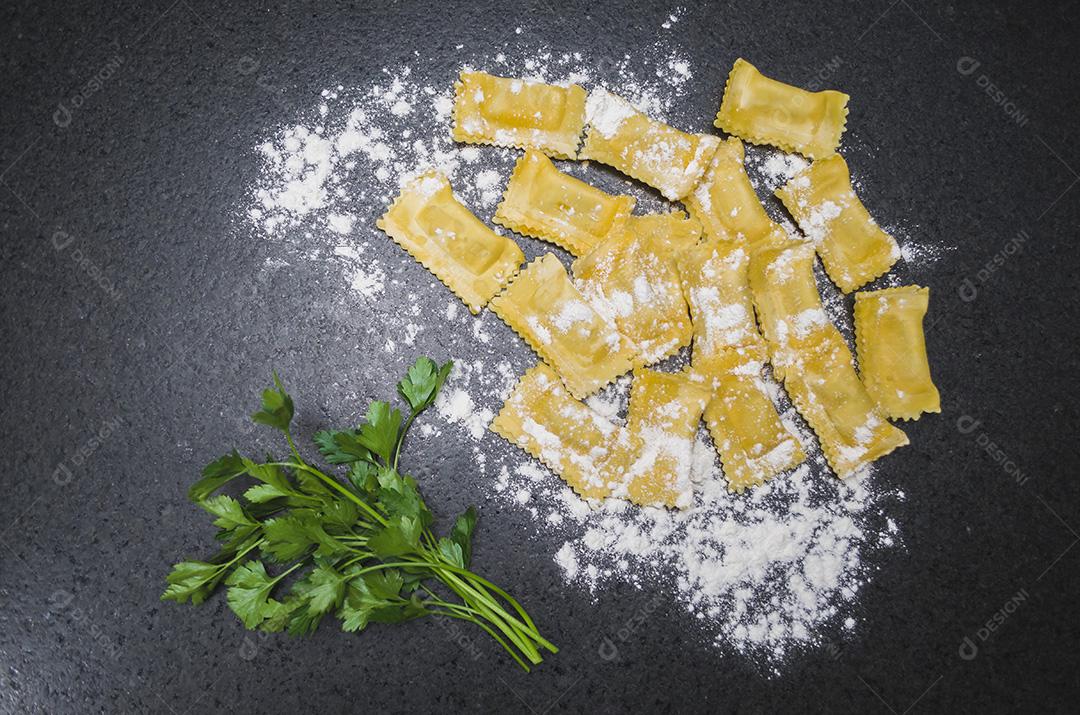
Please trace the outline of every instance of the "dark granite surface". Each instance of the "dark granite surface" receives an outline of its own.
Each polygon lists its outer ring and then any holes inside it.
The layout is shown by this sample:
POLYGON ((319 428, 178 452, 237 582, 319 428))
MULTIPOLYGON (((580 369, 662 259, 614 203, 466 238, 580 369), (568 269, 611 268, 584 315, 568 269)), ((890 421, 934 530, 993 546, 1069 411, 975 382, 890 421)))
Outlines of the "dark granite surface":
MULTIPOLYGON (((880 475, 901 482, 908 498, 895 515, 907 546, 886 560, 862 595, 857 632, 799 657, 770 679, 737 656, 700 645, 683 612, 630 589, 605 589, 596 601, 563 583, 550 558, 556 539, 535 535, 526 514, 486 499, 484 487, 467 479, 470 452, 450 439, 417 449, 415 461, 436 465, 424 488, 440 513, 476 502, 483 511, 476 566, 518 594, 562 652, 527 676, 483 640, 475 659, 430 621, 351 636, 326 627, 308 640, 249 636, 218 598, 198 610, 157 602, 169 563, 207 549, 208 521, 183 496, 200 466, 230 446, 260 444, 243 418, 273 365, 289 376, 304 434, 347 413, 341 395, 366 396, 397 377, 410 356, 369 360, 362 316, 329 319, 321 285, 298 269, 268 287, 250 283, 266 256, 234 222, 258 163, 251 147, 332 81, 355 85, 421 46, 448 73, 462 61, 454 45, 504 44, 517 25, 556 48, 614 55, 650 40, 670 7, 491 3, 430 7, 420 3, 246 5, 167 0, 157 4, 106 7, 95 3, 11 2, 0 9, 0 174, 3 496, 0 500, 0 710, 5 712, 414 711, 909 711, 1073 710, 1080 690, 1077 645, 1078 541, 1076 295, 1078 192, 1077 4, 874 2, 688 6, 678 26, 695 67, 695 110, 706 127, 734 57, 743 55, 781 77, 810 76, 834 55, 843 61, 830 80, 853 96, 848 140, 874 149, 868 204, 910 220, 923 240, 957 247, 914 275, 934 292, 927 336, 944 412, 907 426, 913 445, 886 459, 880 475), (598 645, 647 606, 651 613, 610 661, 598 658, 598 645), (87 82, 112 61, 116 66, 99 88, 86 91, 87 82), (257 76, 237 70, 256 61, 257 76)), ((507 333, 497 334, 522 367, 528 352, 507 333)), ((446 356, 436 331, 419 349, 446 356)))

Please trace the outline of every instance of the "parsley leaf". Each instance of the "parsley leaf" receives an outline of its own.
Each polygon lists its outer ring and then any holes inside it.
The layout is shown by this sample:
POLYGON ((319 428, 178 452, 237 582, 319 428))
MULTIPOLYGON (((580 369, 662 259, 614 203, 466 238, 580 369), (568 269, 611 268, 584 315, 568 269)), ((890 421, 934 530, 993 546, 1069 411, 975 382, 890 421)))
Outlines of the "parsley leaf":
POLYGON ((359 517, 359 509, 353 502, 345 500, 334 500, 325 504, 319 511, 321 519, 326 526, 332 526, 347 530, 351 528, 356 522, 359 517))
POLYGON ((257 464, 248 459, 244 458, 243 460, 247 473, 252 477, 264 483, 273 487, 280 492, 284 494, 292 493, 293 489, 287 475, 282 468, 276 465, 267 463, 261 464, 257 464))
POLYGON ((379 503, 389 516, 410 517, 420 521, 420 528, 426 528, 433 522, 433 516, 426 506, 419 492, 415 482, 411 477, 404 477, 392 470, 381 470, 378 475, 379 488, 377 494, 379 503))
POLYGON ((304 510, 295 510, 292 514, 283 517, 271 518, 263 523, 264 540, 262 546, 262 551, 267 558, 280 563, 286 563, 307 554, 314 545, 316 555, 327 555, 343 549, 343 545, 326 532, 317 514, 304 510))
POLYGON ((421 616, 427 613, 421 604, 401 597, 400 593, 406 581, 399 571, 390 569, 369 573, 350 580, 346 597, 338 613, 342 621, 342 629, 351 632, 361 630, 370 622, 393 623, 421 616))
POLYGON ((460 544, 446 537, 441 537, 438 542, 439 551, 449 563, 460 568, 465 568, 464 552, 460 544))
POLYGON ((200 506, 213 515, 219 517, 212 523, 225 531, 244 526, 258 527, 258 523, 251 519, 237 500, 225 495, 218 495, 199 502, 200 506))
POLYGON ((391 408, 388 402, 376 401, 370 404, 367 414, 366 422, 360 428, 357 438, 360 443, 369 450, 383 459, 384 464, 390 465, 393 452, 397 444, 402 417, 399 410, 391 408))
POLYGON ((251 415, 254 422, 267 425, 284 432, 288 431, 292 419, 294 415, 294 407, 292 399, 285 391, 281 381, 275 371, 273 376, 275 388, 263 390, 261 409, 251 415))
POLYGON ((468 566, 471 560, 472 551, 471 542, 472 536, 477 520, 477 513, 474 507, 470 506, 465 512, 458 516, 451 530, 450 538, 460 546, 463 554, 463 566, 468 566))
POLYGON ((309 609, 321 613, 325 613, 337 606, 344 594, 345 582, 345 576, 327 564, 319 564, 300 585, 302 587, 293 591, 307 600, 309 609))
POLYGON ((367 546, 375 555, 381 558, 386 558, 406 555, 418 552, 420 545, 421 523, 416 517, 403 516, 387 525, 376 530, 368 539, 367 546))
POLYGON ((296 636, 309 635, 315 631, 323 618, 324 614, 311 610, 302 599, 296 599, 289 611, 285 627, 289 635, 296 636))
POLYGON ((292 492, 283 491, 277 486, 269 484, 258 484, 247 489, 243 495, 250 503, 261 504, 280 497, 288 497, 292 492))
POLYGON ((224 569, 221 565, 197 561, 184 561, 175 564, 167 579, 168 587, 162 596, 162 600, 173 600, 179 603, 183 603, 190 599, 193 604, 197 605, 203 602, 213 591, 225 573, 224 569))
POLYGON ((369 622, 371 612, 374 606, 363 591, 350 587, 342 606, 337 615, 342 621, 342 630, 348 632, 356 632, 364 629, 369 622))
POLYGON ((281 632, 287 628, 293 613, 302 606, 302 602, 295 597, 289 596, 281 601, 269 600, 263 610, 265 618, 258 627, 262 632, 281 632))
POLYGON ((368 448, 363 445, 355 431, 349 430, 326 430, 318 432, 314 435, 314 440, 328 463, 333 464, 343 464, 361 461, 369 461, 373 458, 368 448))
POLYGON ((379 471, 377 467, 367 462, 354 462, 350 466, 347 477, 358 493, 363 494, 376 491, 378 487, 377 475, 379 471))
POLYGON ((205 499, 218 489, 233 479, 242 475, 247 471, 243 459, 235 449, 229 453, 212 462, 202 470, 202 478, 190 487, 188 494, 189 499, 194 502, 199 502, 205 499))
POLYGON ((226 581, 227 589, 227 602, 230 608, 241 620, 247 629, 254 629, 272 613, 277 602, 269 599, 270 593, 278 581, 268 575, 262 562, 256 560, 247 562, 234 570, 226 581))
POLYGON ((346 577, 326 563, 317 563, 314 569, 304 578, 293 585, 292 593, 300 603, 289 619, 288 632, 293 635, 306 635, 314 631, 325 614, 338 607, 344 597, 346 577))
POLYGON ((363 575, 362 581, 369 592, 377 598, 390 599, 398 596, 404 584, 404 580, 400 572, 395 569, 385 569, 363 575))
POLYGON ((406 376, 397 386, 398 392, 410 406, 413 412, 417 413, 425 409, 432 404, 439 390, 447 378, 453 365, 451 360, 440 367, 428 357, 420 357, 408 370, 406 376))

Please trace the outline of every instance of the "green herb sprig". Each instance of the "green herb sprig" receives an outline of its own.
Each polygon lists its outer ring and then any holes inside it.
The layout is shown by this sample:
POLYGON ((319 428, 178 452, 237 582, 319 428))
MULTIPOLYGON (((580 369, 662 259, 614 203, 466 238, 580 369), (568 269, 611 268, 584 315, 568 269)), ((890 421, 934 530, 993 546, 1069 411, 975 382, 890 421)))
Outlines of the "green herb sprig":
POLYGON ((428 615, 473 622, 497 641, 525 670, 541 661, 540 648, 555 653, 558 649, 542 637, 523 607, 501 588, 469 570, 477 512, 471 507, 457 518, 447 536, 437 537, 430 528, 434 520, 412 477, 398 473, 402 444, 417 415, 432 405, 452 366, 420 357, 396 388, 409 407, 408 417, 382 400, 370 403, 364 423, 354 429, 320 431, 313 439, 326 462, 346 470, 343 481, 308 463, 299 452, 290 431, 295 406, 275 372, 273 388, 263 391, 261 409, 252 415, 253 420, 284 433, 290 456, 257 462, 233 451, 209 464, 189 491, 189 498, 213 516, 221 548, 210 560, 178 562, 168 576, 163 600, 201 604, 224 583, 228 605, 248 629, 303 635, 312 633, 326 615, 337 615, 344 631, 360 631, 370 623, 396 623, 428 615), (239 477, 254 482, 238 499, 215 492, 239 477))

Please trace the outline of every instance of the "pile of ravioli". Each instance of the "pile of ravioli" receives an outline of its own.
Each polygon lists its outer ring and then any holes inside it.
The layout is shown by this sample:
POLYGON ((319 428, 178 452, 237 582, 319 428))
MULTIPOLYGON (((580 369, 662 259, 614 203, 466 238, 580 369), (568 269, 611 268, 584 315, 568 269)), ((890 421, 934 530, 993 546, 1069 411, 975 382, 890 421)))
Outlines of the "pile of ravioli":
POLYGON ((846 294, 885 274, 900 256, 896 241, 875 223, 853 190, 846 162, 836 151, 846 124, 848 95, 832 90, 810 92, 769 78, 740 58, 730 73, 715 125, 730 136, 687 133, 649 117, 609 91, 463 72, 455 86, 453 139, 464 142, 524 149, 492 221, 514 232, 558 245, 574 256, 570 274, 552 252, 522 267, 524 255, 514 240, 489 228, 456 198, 447 177, 431 170, 407 184, 377 225, 477 313, 487 306, 525 340, 541 359, 521 377, 490 428, 535 457, 586 498, 618 497, 649 506, 687 507, 692 503, 691 454, 699 423, 704 418, 731 490, 740 492, 795 467, 806 459, 799 440, 781 418, 762 377, 766 362, 818 439, 831 470, 844 478, 909 441, 890 421, 940 411, 939 395, 931 379, 922 328, 929 290, 915 285, 857 292, 854 312, 859 371, 847 343, 824 311, 813 270, 818 255, 828 276, 846 294), (813 162, 775 192, 804 235, 789 233, 766 214, 744 170, 744 140, 802 154, 813 162), (687 210, 636 216, 634 197, 608 194, 557 169, 551 158, 598 161, 652 187, 687 210), (589 407, 583 400, 632 370, 627 422, 619 425, 589 407), (690 365, 677 374, 648 368, 692 344, 690 365))

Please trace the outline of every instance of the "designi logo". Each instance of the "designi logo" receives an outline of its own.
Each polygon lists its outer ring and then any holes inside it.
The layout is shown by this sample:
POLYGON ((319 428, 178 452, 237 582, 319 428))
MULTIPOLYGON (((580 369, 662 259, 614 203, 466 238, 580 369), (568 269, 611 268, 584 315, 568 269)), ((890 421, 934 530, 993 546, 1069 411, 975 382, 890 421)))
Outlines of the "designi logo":
POLYGON ((964 56, 959 59, 957 63, 957 70, 961 75, 968 76, 974 73, 981 66, 981 62, 972 57, 964 56))

